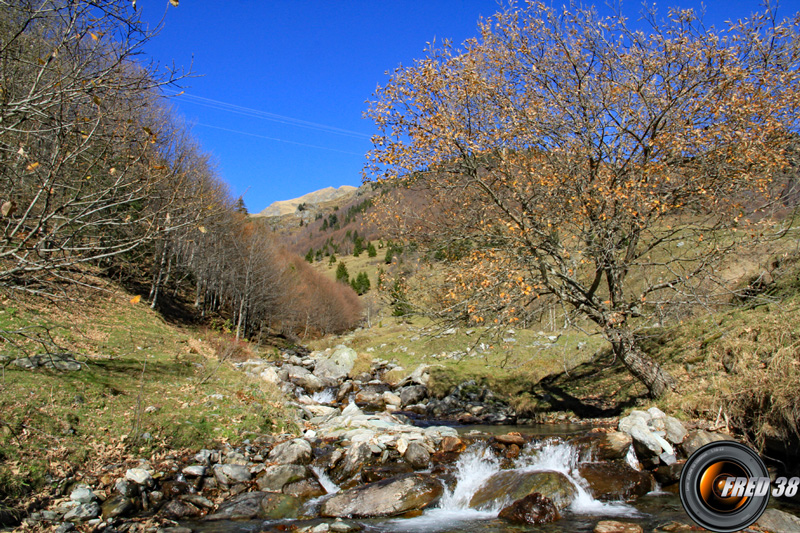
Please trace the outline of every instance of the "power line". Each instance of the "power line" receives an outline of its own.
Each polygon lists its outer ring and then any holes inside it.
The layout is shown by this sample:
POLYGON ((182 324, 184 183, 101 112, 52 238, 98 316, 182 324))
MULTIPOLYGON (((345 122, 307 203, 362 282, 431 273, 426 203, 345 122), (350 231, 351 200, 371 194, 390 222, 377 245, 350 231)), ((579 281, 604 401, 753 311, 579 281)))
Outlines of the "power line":
POLYGON ((350 152, 322 146, 309 144, 272 137, 262 135, 244 131, 231 129, 223 127, 215 126, 197 122, 195 125, 210 128, 235 133, 259 138, 307 147, 325 150, 363 157, 365 153, 350 152))
POLYGON ((178 93, 170 96, 181 99, 186 100, 190 103, 210 108, 256 118, 325 132, 340 135, 366 139, 371 139, 370 135, 355 131, 305 120, 246 107, 235 104, 204 97, 183 93, 178 93))

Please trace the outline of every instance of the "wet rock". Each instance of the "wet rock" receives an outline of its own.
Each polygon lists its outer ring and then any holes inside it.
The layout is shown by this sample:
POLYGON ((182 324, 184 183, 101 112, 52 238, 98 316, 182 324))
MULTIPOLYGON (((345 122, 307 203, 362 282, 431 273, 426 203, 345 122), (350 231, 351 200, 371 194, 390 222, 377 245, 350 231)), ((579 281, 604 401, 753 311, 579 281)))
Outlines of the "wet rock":
POLYGON ((320 378, 338 381, 346 378, 353 368, 357 359, 357 354, 354 350, 343 345, 338 345, 329 357, 317 357, 316 365, 314 369, 314 374, 320 378))
POLYGON ((506 445, 511 445, 524 446, 526 442, 524 438, 521 434, 517 433, 507 433, 509 434, 494 436, 495 440, 500 443, 506 445))
POLYGON ((734 439, 727 434, 710 432, 703 430, 697 430, 689 433, 684 440, 682 444, 682 448, 688 457, 704 445, 714 442, 725 440, 733 441, 734 439))
POLYGON ((679 481, 681 472, 686 461, 680 461, 669 465, 659 465, 653 473, 656 480, 662 485, 670 485, 679 481))
POLYGON ((560 518, 558 511, 552 501, 538 493, 533 493, 515 502, 501 510, 498 517, 513 523, 525 524, 541 524, 554 521, 560 518))
POLYGON ((441 496, 444 489, 438 480, 430 476, 420 475, 405 475, 368 484, 335 495, 323 503, 320 514, 329 517, 368 517, 391 516, 402 514, 408 511, 423 509, 435 503, 441 496))
POLYGON ((269 467, 262 472, 257 479, 258 488, 262 491, 267 491, 278 492, 282 491, 285 485, 306 479, 310 476, 307 467, 292 464, 286 465, 278 465, 269 467))
POLYGON ((410 465, 416 469, 426 468, 429 464, 430 460, 430 454, 424 446, 414 440, 413 442, 409 443, 403 455, 404 458, 410 465))
POLYGON ((84 504, 80 504, 67 512, 64 516, 64 520, 68 522, 84 522, 99 517, 101 514, 101 510, 100 506, 96 501, 84 504))
POLYGON ((340 386, 336 396, 336 400, 341 403, 345 401, 349 396, 351 394, 355 393, 356 389, 356 384, 352 381, 347 381, 340 386))
POLYGON ((488 508, 494 505, 499 501, 516 501, 532 493, 537 492, 550 499, 558 510, 562 510, 571 504, 577 494, 576 489, 565 475, 559 472, 550 471, 530 472, 508 471, 501 471, 488 479, 472 498, 469 505, 471 508, 482 509, 488 508))
POLYGON ((427 387, 420 385, 412 385, 401 388, 399 392, 399 396, 403 406, 419 403, 427 397, 427 387))
POLYGON ((643 533, 643 529, 637 524, 621 522, 612 520, 606 520, 598 523, 593 531, 596 533, 643 533))
POLYGON ((296 497, 302 500, 306 500, 327 494, 327 492, 322 486, 316 478, 307 478, 299 481, 286 484, 282 489, 283 493, 296 497))
POLYGON ((168 518, 177 520, 201 517, 202 511, 197 507, 191 503, 179 500, 171 500, 162 507, 160 514, 168 518))
POLYGON ((596 450, 599 459, 608 460, 617 460, 625 458, 632 443, 632 438, 628 435, 619 431, 610 431, 606 433, 599 433, 603 436, 598 440, 596 450))
POLYGON ((579 465, 579 473, 589 485, 590 492, 597 499, 607 501, 623 499, 624 500, 632 500, 649 492, 654 489, 653 479, 647 474, 636 470, 624 463, 583 463, 579 465))
POLYGON ((252 478, 249 468, 243 465, 229 464, 216 464, 213 469, 213 473, 218 483, 224 486, 228 485, 232 485, 236 483, 243 483, 248 481, 252 478))
POLYGON ((399 462, 386 465, 363 468, 361 472, 361 481, 364 483, 371 483, 385 479, 396 477, 402 474, 406 474, 413 473, 414 469, 411 465, 405 462, 399 462))
POLYGON ((301 500, 292 496, 280 493, 266 492, 249 492, 241 494, 230 500, 221 504, 217 512, 206 517, 206 520, 214 521, 219 520, 241 520, 258 518, 263 519, 273 519, 296 518, 301 500))
POLYGON ((312 448, 308 441, 301 439, 294 439, 278 445, 270 452, 268 458, 270 462, 274 462, 280 464, 310 464, 312 457, 312 448))
POLYGON ((800 518, 794 515, 772 508, 768 508, 757 521, 755 525, 771 533, 795 533, 800 531, 800 518))
POLYGON ((350 524, 341 520, 342 519, 338 519, 330 525, 330 531, 337 533, 350 533, 361 529, 359 526, 350 524))
POLYGON ((442 439, 441 448, 442 452, 449 453, 455 452, 458 453, 463 451, 466 447, 463 441, 457 437, 447 436, 442 439))
POLYGON ((151 474, 147 470, 140 468, 134 468, 126 471, 125 478, 127 480, 137 484, 137 485, 150 487, 154 486, 155 482, 151 474))
POLYGON ((110 496, 102 505, 101 510, 102 518, 105 519, 115 518, 129 514, 135 510, 135 505, 133 500, 121 494, 110 496))

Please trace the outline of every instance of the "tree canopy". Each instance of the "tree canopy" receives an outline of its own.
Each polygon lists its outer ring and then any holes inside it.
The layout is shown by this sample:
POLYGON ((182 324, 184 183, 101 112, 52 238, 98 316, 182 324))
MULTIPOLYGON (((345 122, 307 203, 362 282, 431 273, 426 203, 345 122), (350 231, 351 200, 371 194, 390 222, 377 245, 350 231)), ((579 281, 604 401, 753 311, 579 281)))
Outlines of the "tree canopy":
MULTIPOLYGON (((596 324, 628 369, 657 397, 675 385, 673 378, 639 348, 636 331, 661 318, 675 304, 696 302, 724 283, 714 275, 717 264, 737 248, 781 231, 787 222, 772 216, 780 208, 786 213, 796 152, 800 95, 800 16, 780 23, 770 9, 722 30, 705 27, 693 10, 671 10, 663 20, 654 12, 645 13, 646 30, 635 29, 621 16, 601 17, 592 9, 573 6, 559 10, 533 1, 520 8, 512 6, 479 25, 480 37, 466 42, 460 50, 448 42, 428 48, 426 57, 395 71, 386 86, 379 88, 367 112, 379 128, 365 171, 366 180, 397 180, 428 191, 427 208, 390 216, 397 234, 433 248, 459 251, 442 296, 441 313, 481 323, 490 319, 502 325, 515 323, 544 296, 596 324)), ((385 208, 403 210, 402 204, 385 208)))

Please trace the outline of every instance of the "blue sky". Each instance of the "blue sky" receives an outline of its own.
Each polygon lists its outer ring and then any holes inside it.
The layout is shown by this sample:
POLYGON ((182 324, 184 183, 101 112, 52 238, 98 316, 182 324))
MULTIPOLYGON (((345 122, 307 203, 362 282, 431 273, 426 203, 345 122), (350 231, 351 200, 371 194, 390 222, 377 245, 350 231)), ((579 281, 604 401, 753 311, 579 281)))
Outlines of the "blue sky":
MULTIPOLYGON (((274 201, 292 198, 329 186, 360 185, 363 162, 374 126, 361 116, 376 86, 387 81, 386 72, 422 56, 427 42, 448 38, 458 43, 476 35, 478 18, 490 16, 500 8, 496 0, 384 0, 362 1, 216 0, 181 0, 179 7, 167 9, 168 0, 137 0, 144 20, 155 24, 165 15, 163 31, 145 47, 145 53, 161 64, 189 68, 198 76, 184 81, 185 94, 172 99, 173 107, 193 125, 192 131, 205 150, 214 155, 220 177, 228 183, 233 197, 243 195, 249 211, 258 212, 274 201)), ((706 2, 706 23, 721 25, 726 19, 742 17, 759 8, 760 1, 706 2)), ((785 16, 800 10, 800 0, 781 1, 779 13, 785 16)), ((642 2, 623 2, 623 12, 635 21, 642 2)), ((698 7, 700 2, 672 0, 657 5, 665 11, 667 6, 698 7)))

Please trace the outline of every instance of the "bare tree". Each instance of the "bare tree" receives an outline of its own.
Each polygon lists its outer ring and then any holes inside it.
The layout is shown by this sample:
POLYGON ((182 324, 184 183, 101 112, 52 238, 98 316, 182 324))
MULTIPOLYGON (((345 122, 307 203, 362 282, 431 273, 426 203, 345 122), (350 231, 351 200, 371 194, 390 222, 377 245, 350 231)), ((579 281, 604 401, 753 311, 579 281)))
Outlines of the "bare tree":
MULTIPOLYGON (((800 43, 797 18, 779 24, 771 10, 719 32, 705 27, 692 11, 671 11, 664 22, 647 12, 648 32, 630 29, 621 16, 600 18, 593 10, 575 7, 558 10, 531 1, 524 9, 509 8, 480 25, 480 36, 456 51, 449 43, 429 49, 427 58, 395 71, 387 85, 379 89, 367 113, 379 128, 365 173, 368 180, 396 180, 428 191, 428 209, 391 216, 399 235, 444 252, 456 264, 449 274, 446 313, 478 323, 515 324, 538 297, 552 298, 595 324, 631 373, 656 397, 675 386, 674 378, 638 347, 637 332, 666 306, 701 302, 715 290, 715 268, 738 249, 781 233, 787 226, 770 211, 783 203, 781 173, 788 163, 787 152, 797 141, 800 94, 800 43)), ((402 204, 385 207, 402 211, 402 204)))
POLYGON ((167 230, 162 223, 170 207, 176 204, 184 188, 174 184, 181 179, 170 168, 169 155, 161 150, 167 124, 158 102, 157 89, 178 79, 176 73, 161 74, 136 60, 152 35, 128 1, 122 0, 19 0, 0 2, 0 62, 3 84, 0 94, 0 200, 0 284, 40 292, 54 280, 74 276, 76 265, 98 261, 129 252, 167 230))

